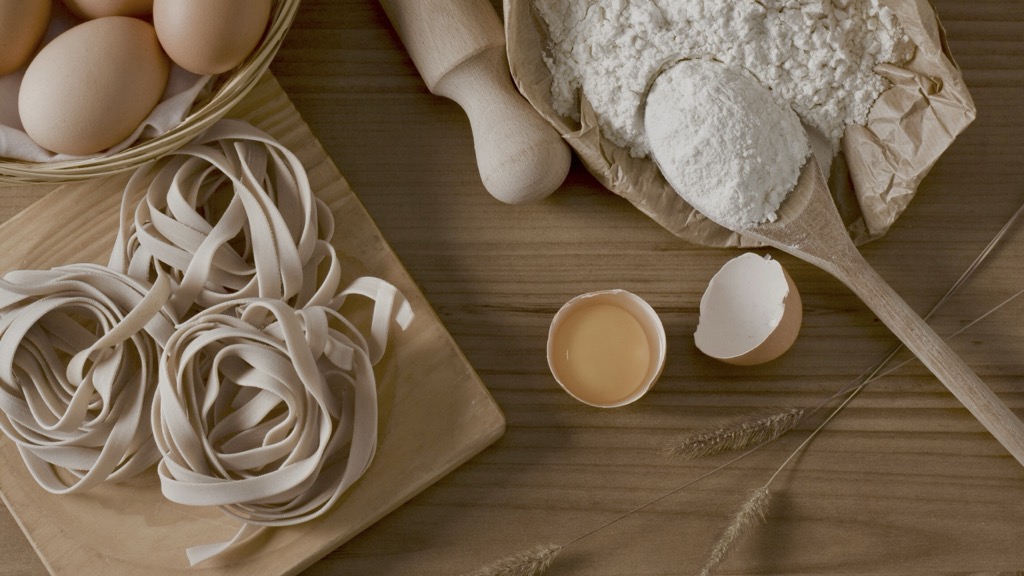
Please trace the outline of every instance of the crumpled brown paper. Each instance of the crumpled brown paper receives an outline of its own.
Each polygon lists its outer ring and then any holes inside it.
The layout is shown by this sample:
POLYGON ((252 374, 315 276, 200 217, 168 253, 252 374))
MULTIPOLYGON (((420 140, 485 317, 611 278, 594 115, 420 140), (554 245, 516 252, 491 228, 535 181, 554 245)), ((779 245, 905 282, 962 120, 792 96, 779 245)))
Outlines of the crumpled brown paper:
MULTIPOLYGON (((892 83, 871 108, 866 125, 848 127, 842 141, 842 151, 833 161, 828 180, 839 211, 855 242, 859 244, 882 236, 906 208, 924 177, 949 145, 975 119, 976 109, 948 47, 938 17, 927 0, 882 0, 896 15, 915 48, 913 59, 901 66, 883 65, 877 71, 892 83)), ((541 58, 548 42, 542 21, 533 13, 531 0, 503 0, 509 64, 515 84, 534 108, 560 132, 587 168, 607 188, 628 201, 672 233, 689 242, 712 247, 751 247, 757 244, 715 224, 691 207, 674 192, 651 160, 632 158, 628 151, 602 137, 593 111, 582 97, 580 123, 555 113, 550 99, 551 73, 541 58)))

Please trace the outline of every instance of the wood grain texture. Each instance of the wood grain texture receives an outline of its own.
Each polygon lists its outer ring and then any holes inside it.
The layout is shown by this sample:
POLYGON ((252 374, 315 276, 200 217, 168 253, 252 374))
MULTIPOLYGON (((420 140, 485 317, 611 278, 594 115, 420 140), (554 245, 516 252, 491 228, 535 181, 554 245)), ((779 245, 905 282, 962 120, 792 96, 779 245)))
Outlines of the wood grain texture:
MULTIPOLYGON (((376 0, 306 0, 272 70, 508 417, 508 431, 496 444, 312 567, 306 574, 447 575, 469 571, 499 557, 547 542, 564 543, 725 463, 725 457, 694 461, 667 460, 659 450, 680 435, 753 409, 769 406, 813 406, 877 361, 896 341, 855 296, 830 276, 783 254, 777 254, 799 287, 806 307, 802 335, 790 352, 772 364, 754 368, 730 367, 701 356, 692 343, 700 294, 717 268, 738 253, 689 247, 595 183, 577 164, 560 190, 539 204, 506 206, 489 197, 478 178, 468 120, 456 103, 430 95, 376 0), (548 323, 560 305, 578 293, 616 286, 646 297, 666 322, 670 354, 662 379, 642 402, 617 410, 588 409, 563 393, 548 373, 543 351, 548 323)), ((1024 567, 1024 471, 919 363, 870 386, 772 486, 776 496, 767 528, 757 531, 722 565, 723 572, 748 574, 1013 573, 1024 567)), ((862 248, 868 261, 919 314, 932 306, 1024 200, 1024 4, 1016 0, 934 0, 953 52, 979 109, 978 118, 936 165, 906 213, 885 237, 862 248)), ((761 485, 803 437, 806 426, 760 452, 564 550, 549 575, 656 575, 693 573, 749 490, 761 485)), ((1024 413, 1024 303, 1018 301, 950 343, 1019 417, 1024 413)), ((940 334, 949 334, 1024 286, 1024 229, 1019 229, 931 323, 940 334)), ((1 573, 35 575, 44 571, 10 518, 0 523, 1 573)), ((34 193, 17 189, 14 196, 0 195, 4 218, 27 206, 34 193)))

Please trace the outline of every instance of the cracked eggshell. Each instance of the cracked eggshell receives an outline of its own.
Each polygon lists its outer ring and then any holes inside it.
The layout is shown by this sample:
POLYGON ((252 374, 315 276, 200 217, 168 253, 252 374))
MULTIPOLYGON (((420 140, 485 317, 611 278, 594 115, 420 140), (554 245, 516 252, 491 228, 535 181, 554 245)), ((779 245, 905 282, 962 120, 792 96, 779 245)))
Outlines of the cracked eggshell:
POLYGON ((767 256, 762 257, 754 253, 746 253, 727 262, 711 280, 701 300, 699 320, 694 342, 702 352, 724 362, 737 365, 757 365, 776 359, 787 351, 796 340, 802 321, 802 302, 796 286, 781 264, 767 256))
POLYGON ((659 379, 666 359, 667 343, 666 332, 659 316, 650 304, 635 294, 622 289, 614 289, 585 293, 573 298, 563 305, 553 318, 549 330, 547 344, 547 361, 552 374, 561 388, 578 401, 599 408, 614 408, 627 405, 643 397, 659 379), (628 315, 633 320, 625 325, 596 320, 594 316, 587 317, 587 311, 601 306, 613 308, 628 315), (641 346, 645 351, 644 359, 638 363, 635 355, 641 346), (638 338, 631 334, 631 326, 643 334, 638 338), (634 376, 640 376, 635 382, 623 382, 620 378, 628 380, 634 376), (642 366, 643 371, 632 372, 642 366))

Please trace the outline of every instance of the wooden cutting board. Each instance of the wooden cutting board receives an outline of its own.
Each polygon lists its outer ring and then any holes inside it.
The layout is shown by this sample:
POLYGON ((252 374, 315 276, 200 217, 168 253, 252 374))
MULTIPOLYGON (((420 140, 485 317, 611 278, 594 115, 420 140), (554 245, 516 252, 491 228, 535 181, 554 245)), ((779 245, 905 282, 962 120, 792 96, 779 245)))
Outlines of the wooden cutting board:
MULTIPOLYGON (((12 441, 0 436, 0 495, 51 573, 78 576, 128 574, 166 575, 190 573, 265 575, 294 574, 318 560, 485 448, 504 433, 505 421, 500 410, 354 194, 273 77, 269 73, 231 115, 248 120, 293 150, 307 167, 313 189, 333 211, 336 220, 335 247, 350 278, 366 274, 382 277, 396 285, 410 300, 417 316, 408 330, 395 336, 377 370, 380 408, 379 447, 371 468, 331 512, 315 521, 293 527, 265 531, 237 551, 189 570, 184 548, 228 539, 239 525, 216 509, 188 508, 162 499, 157 478, 151 473, 124 485, 109 485, 84 495, 54 496, 40 489, 28 474, 12 441)), ((42 268, 73 262, 105 262, 113 243, 122 190, 128 174, 62 186, 1 226, 0 274, 13 269, 42 268)))

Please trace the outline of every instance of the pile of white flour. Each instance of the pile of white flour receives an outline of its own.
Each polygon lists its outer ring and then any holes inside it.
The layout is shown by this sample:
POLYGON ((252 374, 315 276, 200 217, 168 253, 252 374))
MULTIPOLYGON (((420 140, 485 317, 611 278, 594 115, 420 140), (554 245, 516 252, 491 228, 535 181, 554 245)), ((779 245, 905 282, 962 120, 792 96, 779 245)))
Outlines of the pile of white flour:
POLYGON ((885 80, 873 72, 877 63, 905 61, 911 48, 891 11, 876 0, 533 0, 539 15, 546 24, 551 41, 545 60, 553 75, 552 97, 556 112, 579 120, 579 94, 581 89, 596 112, 603 136, 641 158, 650 152, 638 108, 651 77, 664 62, 680 58, 711 56, 724 63, 744 67, 792 107, 804 122, 822 132, 831 142, 834 153, 848 123, 864 123, 871 105, 885 87, 885 80))
POLYGON ((669 184, 696 209, 719 224, 734 230, 776 219, 776 210, 796 184, 802 167, 810 153, 808 138, 797 115, 744 69, 709 60, 689 60, 678 63, 662 72, 651 88, 645 109, 647 132, 653 156, 669 184))

